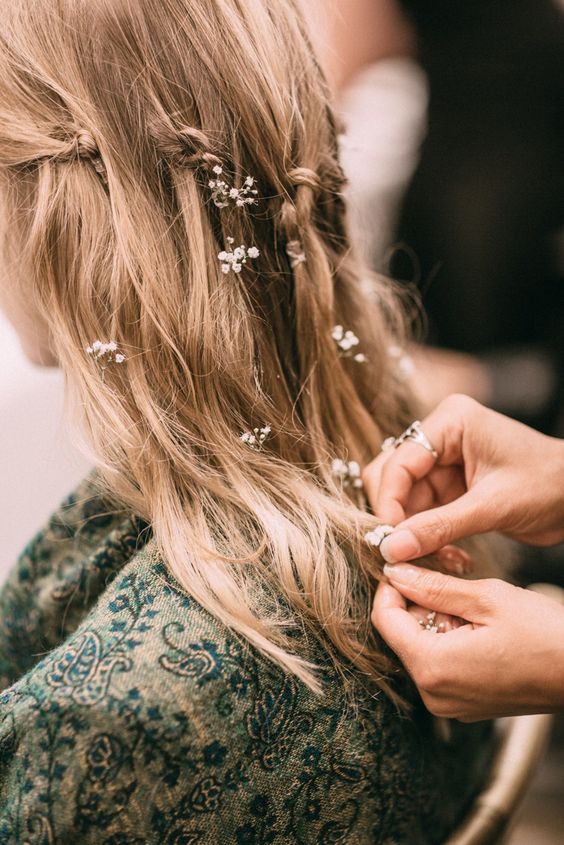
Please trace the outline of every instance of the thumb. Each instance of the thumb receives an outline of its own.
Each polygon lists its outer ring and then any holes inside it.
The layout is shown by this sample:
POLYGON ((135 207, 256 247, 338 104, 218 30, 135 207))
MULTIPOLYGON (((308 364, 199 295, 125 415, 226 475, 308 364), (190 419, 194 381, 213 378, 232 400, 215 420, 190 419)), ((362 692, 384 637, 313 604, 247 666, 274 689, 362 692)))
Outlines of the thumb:
POLYGON ((389 563, 409 560, 434 553, 444 546, 457 540, 489 530, 487 511, 481 497, 469 491, 451 503, 422 512, 396 525, 393 532, 384 538, 380 546, 380 551, 385 560, 389 563))
POLYGON ((407 564, 399 564, 384 566, 384 573, 391 585, 406 598, 410 601, 434 611, 442 612, 454 616, 458 616, 470 622, 478 622, 484 619, 488 610, 486 581, 469 581, 407 564))

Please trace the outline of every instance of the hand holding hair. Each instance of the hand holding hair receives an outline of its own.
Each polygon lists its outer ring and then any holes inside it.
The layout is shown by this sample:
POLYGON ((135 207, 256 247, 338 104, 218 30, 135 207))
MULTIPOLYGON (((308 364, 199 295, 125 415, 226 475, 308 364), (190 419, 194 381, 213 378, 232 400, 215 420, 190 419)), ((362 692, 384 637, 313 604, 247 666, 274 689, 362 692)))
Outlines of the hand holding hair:
POLYGON ((383 451, 365 470, 363 476, 364 486, 374 513, 396 528, 381 544, 381 554, 390 562, 408 560, 435 552, 446 544, 477 533, 499 531, 521 541, 537 545, 552 545, 564 540, 564 443, 484 407, 467 396, 453 395, 446 399, 422 422, 421 427, 437 454, 411 440, 405 440, 399 448, 383 451))
POLYGON ((556 711, 564 708, 564 608, 557 602, 543 595, 518 588, 496 579, 468 581, 406 564, 386 565, 384 571, 390 583, 380 583, 373 605, 372 622, 389 645, 398 655, 417 686, 426 706, 433 714, 469 722, 511 715, 556 711), (422 627, 408 610, 406 600, 439 612, 455 613, 469 623, 443 633, 435 633, 422 627))

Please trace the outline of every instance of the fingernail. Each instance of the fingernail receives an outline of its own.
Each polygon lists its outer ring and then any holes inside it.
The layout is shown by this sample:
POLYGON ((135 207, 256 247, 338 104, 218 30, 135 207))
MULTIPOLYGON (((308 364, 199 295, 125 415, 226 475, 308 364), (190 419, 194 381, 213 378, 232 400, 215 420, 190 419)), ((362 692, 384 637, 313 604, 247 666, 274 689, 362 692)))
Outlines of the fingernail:
POLYGON ((383 558, 389 563, 408 560, 419 556, 420 552, 420 546, 414 534, 408 530, 400 530, 385 537, 380 546, 380 552, 383 558))
POLYGON ((417 578, 419 574, 417 569, 418 568, 402 564, 385 564, 383 569, 384 574, 387 578, 395 583, 407 583, 411 582, 417 578))

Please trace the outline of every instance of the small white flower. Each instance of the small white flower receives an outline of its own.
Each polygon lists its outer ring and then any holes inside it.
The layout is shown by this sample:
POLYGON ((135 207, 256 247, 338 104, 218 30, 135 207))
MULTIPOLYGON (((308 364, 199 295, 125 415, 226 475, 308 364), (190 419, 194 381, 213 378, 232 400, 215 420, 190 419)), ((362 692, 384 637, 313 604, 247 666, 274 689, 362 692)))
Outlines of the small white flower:
POLYGON ((363 485, 361 474, 360 465, 355 461, 346 462, 340 459, 336 459, 332 461, 331 468, 332 474, 335 479, 340 482, 343 488, 351 487, 355 489, 362 489, 363 485))
POLYGON ((344 330, 342 325, 337 325, 333 327, 331 335, 338 348, 339 356, 345 358, 350 358, 359 363, 363 363, 368 360, 364 353, 352 351, 360 344, 359 338, 350 330, 344 330))
POLYGON ((300 241, 295 240, 287 243, 286 252, 290 260, 290 264, 293 269, 303 263, 306 263, 306 257, 302 245, 300 241))
POLYGON ((401 380, 407 380, 412 376, 415 370, 415 365, 412 358, 400 347, 396 345, 393 345, 388 348, 388 355, 396 361, 397 372, 401 380))
POLYGON ((343 328, 341 325, 337 325, 333 328, 332 333, 332 338, 337 342, 338 342, 342 339, 343 335, 343 328))
POLYGON ((253 177, 248 176, 245 180, 243 186, 239 188, 233 185, 229 185, 223 176, 223 166, 217 165, 211 170, 219 178, 209 180, 208 185, 212 193, 212 200, 218 208, 224 208, 228 206, 230 202, 234 202, 237 207, 256 204, 258 192, 254 187, 255 181, 253 177))
POLYGON ((371 531, 365 534, 364 539, 369 545, 379 548, 385 537, 391 534, 394 530, 393 526, 386 524, 381 524, 371 531))
MULTIPOLYGON (((260 253, 258 249, 254 246, 247 248, 244 244, 237 247, 221 251, 218 255, 218 259, 221 263, 221 272, 227 274, 231 271, 237 274, 241 273, 243 267, 249 259, 255 259, 259 257, 260 253)), ((234 239, 230 237, 226 239, 230 247, 234 244, 234 239)))
POLYGON ((264 443, 271 433, 271 425, 266 425, 261 428, 254 428, 252 432, 250 431, 244 432, 240 437, 241 441, 254 451, 261 451, 262 447, 264 443))
POLYGON ((117 342, 113 341, 107 342, 97 340, 85 348, 86 353, 97 361, 101 367, 103 372, 109 364, 115 363, 119 364, 123 363, 126 359, 125 355, 117 351, 118 347, 117 342))

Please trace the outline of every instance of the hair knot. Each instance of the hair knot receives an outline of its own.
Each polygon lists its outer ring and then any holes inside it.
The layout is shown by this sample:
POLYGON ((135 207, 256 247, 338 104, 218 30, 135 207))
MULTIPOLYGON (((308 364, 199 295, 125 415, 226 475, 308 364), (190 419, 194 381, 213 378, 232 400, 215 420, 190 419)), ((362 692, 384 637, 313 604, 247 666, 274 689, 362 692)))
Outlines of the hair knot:
POLYGON ((288 178, 291 184, 298 187, 301 186, 305 186, 311 189, 315 193, 321 192, 321 181, 318 174, 313 169, 302 167, 297 167, 288 172, 288 178))
POLYGON ((210 151, 210 143, 208 137, 202 130, 188 126, 183 126, 172 134, 165 129, 155 132, 157 147, 164 159, 174 166, 181 167, 191 167, 196 168, 202 166, 212 167, 216 165, 221 165, 220 159, 210 151))
POLYGON ((78 130, 74 136, 65 142, 62 142, 62 147, 55 157, 55 161, 68 162, 76 160, 89 162, 101 178, 104 183, 107 183, 107 171, 97 144, 92 133, 86 130, 78 130))

